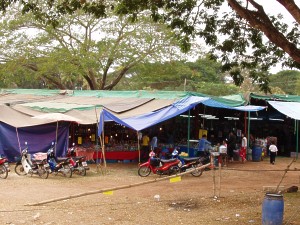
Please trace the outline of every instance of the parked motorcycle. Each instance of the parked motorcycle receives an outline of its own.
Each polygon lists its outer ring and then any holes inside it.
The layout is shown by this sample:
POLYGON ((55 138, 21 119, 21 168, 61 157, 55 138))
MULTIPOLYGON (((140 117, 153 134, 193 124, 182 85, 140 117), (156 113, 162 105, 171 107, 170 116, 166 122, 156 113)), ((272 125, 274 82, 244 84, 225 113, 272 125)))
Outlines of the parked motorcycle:
POLYGON ((182 164, 180 168, 180 172, 185 172, 188 170, 192 170, 191 174, 196 177, 198 177, 202 175, 204 169, 196 169, 203 165, 204 158, 200 157, 182 157, 177 153, 179 153, 176 147, 172 153, 172 158, 178 158, 181 162, 182 164))
POLYGON ((76 157, 76 150, 75 143, 73 143, 72 147, 68 149, 67 153, 67 157, 70 159, 70 163, 72 166, 72 172, 76 172, 80 175, 84 176, 86 175, 86 171, 90 169, 89 168, 86 161, 86 157, 84 156, 76 157))
POLYGON ((175 174, 180 172, 181 162, 178 158, 170 159, 161 159, 156 157, 150 156, 147 162, 143 163, 139 166, 138 172, 139 176, 144 177, 148 176, 151 172, 155 174, 162 175, 170 175, 175 174))
POLYGON ((44 179, 47 179, 49 175, 49 165, 46 160, 32 160, 29 155, 28 152, 28 146, 26 141, 25 144, 26 148, 22 150, 21 154, 21 158, 20 160, 16 162, 15 169, 16 174, 21 175, 26 175, 28 174, 32 176, 34 174, 35 174, 44 179))
POLYGON ((54 143, 53 141, 50 148, 47 152, 47 161, 49 165, 49 172, 55 174, 53 175, 58 175, 56 174, 61 173, 63 176, 71 178, 72 176, 72 165, 70 165, 70 160, 67 156, 67 158, 59 158, 61 159, 56 158, 55 154, 54 153, 54 143))
POLYGON ((8 174, 9 171, 10 173, 9 163, 8 165, 8 160, 7 158, 0 155, 0 178, 5 179, 7 178, 8 174))

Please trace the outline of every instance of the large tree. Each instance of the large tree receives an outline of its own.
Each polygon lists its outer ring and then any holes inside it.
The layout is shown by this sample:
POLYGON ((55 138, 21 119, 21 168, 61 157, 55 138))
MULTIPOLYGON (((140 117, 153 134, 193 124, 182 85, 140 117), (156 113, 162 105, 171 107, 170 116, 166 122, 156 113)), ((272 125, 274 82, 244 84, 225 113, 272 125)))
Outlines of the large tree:
MULTIPOLYGON (((1 77, 8 82, 10 77, 17 77, 20 71, 27 67, 26 73, 31 72, 35 79, 40 79, 42 84, 50 88, 71 89, 78 88, 99 89, 108 90, 113 89, 129 70, 140 63, 151 61, 178 60, 181 56, 177 40, 173 38, 170 31, 163 23, 155 23, 148 17, 150 13, 141 15, 138 22, 134 23, 125 15, 119 17, 115 16, 113 11, 106 11, 106 17, 96 18, 93 14, 89 15, 83 13, 83 10, 79 9, 74 13, 57 19, 57 25, 53 26, 34 19, 31 12, 21 15, 18 7, 11 7, 0 24, 1 30, 0 37, 1 55, 2 64, 0 72, 5 75, 1 77)), ((48 7, 42 4, 38 5, 43 9, 48 7)), ((18 79, 13 79, 15 85, 18 79)))
POLYGON ((294 20, 293 24, 289 24, 284 23, 282 15, 268 15, 257 0, 186 0, 180 1, 158 0, 125 0, 113 1, 83 0, 47 0, 47 8, 42 9, 37 6, 34 1, 14 0, 0 0, 0 7, 4 12, 12 2, 21 2, 23 6, 23 12, 33 11, 37 19, 56 26, 60 22, 56 19, 62 15, 69 14, 73 14, 78 8, 82 8, 86 13, 102 17, 106 15, 108 9, 113 9, 120 15, 130 15, 133 21, 139 19, 139 13, 146 10, 150 11, 153 21, 163 21, 169 26, 176 31, 176 37, 180 40, 183 51, 189 51, 191 38, 196 36, 203 38, 207 45, 211 47, 212 55, 222 60, 223 66, 223 70, 229 71, 236 84, 241 84, 244 78, 241 74, 241 69, 246 68, 252 70, 250 74, 253 81, 259 84, 264 91, 268 91, 269 78, 263 72, 279 62, 283 62, 282 65, 293 68, 300 68, 299 30, 300 16, 300 10, 298 5, 292 0, 269 0, 269 5, 273 5, 277 3, 276 7, 282 7, 282 12, 289 13, 294 20), (220 14, 225 4, 229 5, 232 11, 220 14))
POLYGON ((202 57, 193 62, 184 62, 180 61, 147 63, 142 63, 130 70, 128 75, 115 87, 122 90, 127 89, 135 90, 138 89, 159 90, 188 91, 200 92, 204 94, 214 95, 216 96, 233 94, 239 92, 239 88, 226 80, 225 74, 221 72, 221 64, 209 59, 209 56, 202 57))

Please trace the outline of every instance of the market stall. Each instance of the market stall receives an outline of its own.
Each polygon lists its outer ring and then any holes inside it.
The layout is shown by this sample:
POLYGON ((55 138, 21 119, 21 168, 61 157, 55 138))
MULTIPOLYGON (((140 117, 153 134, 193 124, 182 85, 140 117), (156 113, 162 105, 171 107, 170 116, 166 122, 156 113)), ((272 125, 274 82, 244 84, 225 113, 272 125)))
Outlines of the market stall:
POLYGON ((84 156, 88 162, 89 161, 94 160, 94 155, 95 149, 93 148, 87 148, 77 147, 76 150, 76 156, 84 156))
MULTIPOLYGON (((105 159, 110 160, 118 161, 129 160, 137 160, 139 157, 139 153, 137 147, 136 133, 129 129, 125 127, 119 125, 115 123, 106 123, 106 134, 104 139, 106 150, 105 155, 105 159)), ((98 142, 96 138, 96 125, 81 125, 73 127, 72 133, 74 134, 72 142, 76 143, 77 146, 76 153, 77 156, 85 156, 88 161, 96 161, 96 159, 102 159, 104 158, 98 142)))
MULTIPOLYGON (((107 151, 106 150, 105 155, 106 160, 121 161, 129 160, 132 161, 137 161, 139 157, 139 152, 137 151, 107 151)), ((97 152, 94 152, 93 159, 94 157, 94 160, 98 159, 102 159, 103 157, 102 153, 100 150, 97 157, 97 152)))

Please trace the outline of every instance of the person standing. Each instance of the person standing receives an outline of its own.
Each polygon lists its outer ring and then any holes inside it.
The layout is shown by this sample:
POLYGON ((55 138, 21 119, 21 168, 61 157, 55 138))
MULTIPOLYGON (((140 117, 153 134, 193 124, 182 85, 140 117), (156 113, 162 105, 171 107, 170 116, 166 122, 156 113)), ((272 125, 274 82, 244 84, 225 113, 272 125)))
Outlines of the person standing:
POLYGON ((158 141, 157 136, 153 136, 153 138, 152 138, 150 143, 151 149, 151 150, 155 150, 153 151, 157 150, 158 145, 158 141))
POLYGON ((232 132, 230 132, 229 135, 227 145, 229 146, 227 147, 229 160, 231 163, 233 160, 233 156, 236 143, 236 137, 234 133, 232 132))
POLYGON ((278 151, 277 145, 276 147, 274 140, 273 142, 272 140, 270 147, 269 145, 270 157, 270 164, 273 164, 274 166, 276 156, 278 151))
POLYGON ((142 137, 142 142, 141 155, 141 159, 143 160, 147 160, 149 152, 149 145, 150 139, 147 133, 142 137))
POLYGON ((203 156, 205 151, 209 150, 209 147, 211 144, 212 143, 207 140, 207 136, 204 134, 203 136, 202 134, 202 138, 199 141, 198 146, 198 150, 197 154, 199 154, 196 156, 203 156))
POLYGON ((240 151, 240 154, 239 154, 243 163, 246 162, 246 157, 247 143, 247 139, 243 133, 242 134, 242 139, 240 151))

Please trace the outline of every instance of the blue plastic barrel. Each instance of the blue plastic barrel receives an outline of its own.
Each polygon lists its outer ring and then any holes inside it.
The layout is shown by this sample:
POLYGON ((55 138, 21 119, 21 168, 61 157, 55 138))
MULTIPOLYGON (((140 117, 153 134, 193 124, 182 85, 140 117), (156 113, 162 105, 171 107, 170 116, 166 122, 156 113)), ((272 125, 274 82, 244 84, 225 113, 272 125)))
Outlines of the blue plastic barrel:
POLYGON ((260 162, 261 160, 262 152, 262 148, 259 146, 254 146, 252 150, 252 161, 256 162, 260 162))
POLYGON ((282 225, 283 223, 283 218, 284 206, 283 195, 277 194, 266 194, 263 202, 262 209, 262 225, 282 225))

